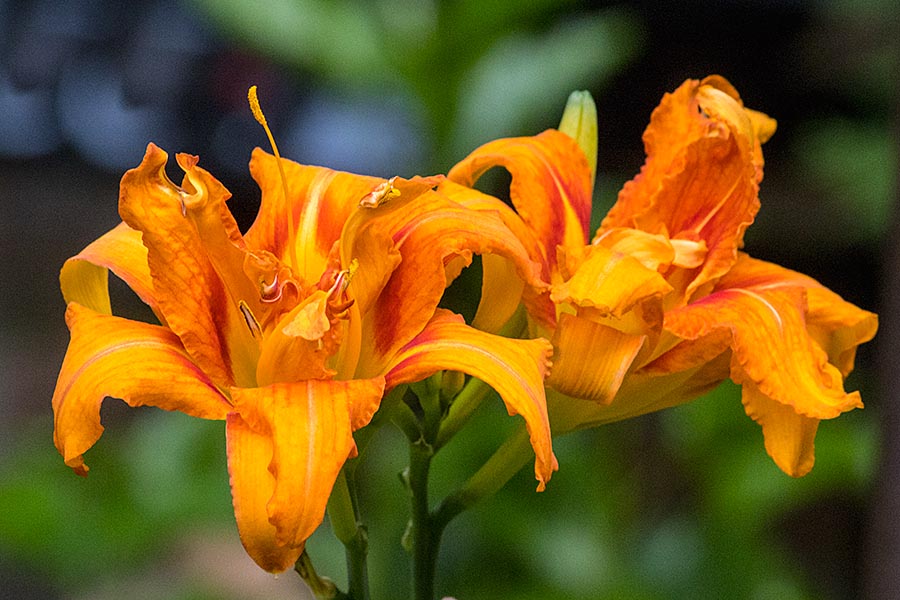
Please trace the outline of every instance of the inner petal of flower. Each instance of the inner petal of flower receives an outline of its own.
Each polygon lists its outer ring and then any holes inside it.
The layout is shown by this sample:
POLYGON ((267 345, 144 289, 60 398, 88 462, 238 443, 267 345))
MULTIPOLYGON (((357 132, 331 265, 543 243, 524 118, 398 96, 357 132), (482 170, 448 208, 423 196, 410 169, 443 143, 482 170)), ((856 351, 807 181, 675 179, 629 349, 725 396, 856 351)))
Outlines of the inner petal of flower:
POLYGON ((320 290, 315 292, 296 313, 289 323, 281 329, 284 334, 291 337, 300 337, 310 341, 320 340, 330 328, 330 321, 327 314, 328 293, 320 290))

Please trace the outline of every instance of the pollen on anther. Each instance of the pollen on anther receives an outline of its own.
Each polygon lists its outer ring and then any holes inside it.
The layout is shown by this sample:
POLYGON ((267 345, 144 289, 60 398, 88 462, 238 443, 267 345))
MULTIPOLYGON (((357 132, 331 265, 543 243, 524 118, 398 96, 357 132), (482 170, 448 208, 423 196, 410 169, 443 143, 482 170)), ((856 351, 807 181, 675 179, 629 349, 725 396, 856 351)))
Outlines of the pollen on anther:
POLYGON ((252 114, 257 121, 266 128, 267 123, 258 99, 257 86, 253 84, 248 91, 248 100, 252 114))

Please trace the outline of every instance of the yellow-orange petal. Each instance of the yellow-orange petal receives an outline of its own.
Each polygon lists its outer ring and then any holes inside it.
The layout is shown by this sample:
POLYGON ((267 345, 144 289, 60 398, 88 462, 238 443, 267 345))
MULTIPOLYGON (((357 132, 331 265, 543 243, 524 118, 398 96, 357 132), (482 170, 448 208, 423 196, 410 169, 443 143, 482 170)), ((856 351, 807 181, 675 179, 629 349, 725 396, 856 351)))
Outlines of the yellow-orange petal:
POLYGON ((342 230, 338 251, 341 265, 347 267, 355 261, 357 265, 349 285, 348 294, 353 299, 360 315, 366 315, 401 261, 401 256, 398 247, 400 240, 395 238, 395 234, 412 215, 421 211, 421 197, 443 180, 443 176, 421 177, 417 176, 410 179, 394 177, 378 186, 357 202, 358 207, 347 220, 342 230))
POLYGON ((751 382, 743 384, 742 399, 746 413, 762 427, 766 451, 780 469, 792 477, 802 477, 812 469, 814 462, 814 442, 819 420, 799 414, 791 407, 771 399, 764 394, 751 382))
POLYGON ((537 284, 539 268, 529 259, 526 249, 495 213, 471 211, 448 199, 438 192, 429 192, 420 196, 404 213, 383 221, 373 220, 367 229, 390 231, 401 256, 401 261, 378 297, 369 315, 364 315, 364 338, 374 341, 368 350, 363 373, 370 375, 381 372, 386 361, 423 329, 432 316, 446 288, 452 282, 452 273, 448 275, 448 263, 458 258, 468 264, 473 253, 499 255, 513 263, 521 279, 537 284))
MULTIPOLYGON (((356 451, 351 433, 354 426, 361 426, 370 418, 381 399, 384 387, 382 377, 366 380, 333 381, 329 380, 311 380, 294 383, 280 383, 261 388, 232 388, 232 395, 235 411, 254 433, 269 438, 271 451, 267 462, 260 455, 266 452, 259 441, 252 460, 257 472, 232 471, 232 490, 237 505, 243 497, 256 498, 249 504, 256 512, 259 508, 258 492, 251 489, 256 485, 267 485, 268 477, 274 477, 266 510, 271 530, 248 532, 246 536, 265 539, 273 535, 273 545, 300 548, 322 521, 328 499, 338 473, 347 459, 356 451)), ((254 513, 247 521, 254 527, 261 527, 260 515, 254 513)))
POLYGON ((600 404, 608 404, 612 402, 635 358, 646 340, 646 336, 626 333, 589 319, 570 314, 561 314, 552 342, 555 349, 552 372, 547 382, 550 386, 569 396, 587 399, 600 404))
POLYGON ((256 147, 250 162, 250 172, 262 191, 262 201, 258 215, 245 237, 249 246, 269 251, 291 266, 307 285, 316 282, 325 270, 331 248, 340 237, 342 229, 352 212, 358 208, 359 201, 385 180, 377 178, 350 174, 322 167, 301 165, 286 159, 281 159, 287 183, 288 198, 285 197, 276 157, 256 147), (300 264, 291 264, 295 255, 300 264), (288 239, 291 232, 295 239, 288 239))
POLYGON ((658 376, 686 371, 707 363, 730 349, 732 337, 731 333, 727 328, 713 330, 707 335, 690 340, 681 340, 674 338, 671 333, 662 333, 653 357, 647 363, 640 366, 639 373, 644 374, 658 376))
POLYGON ((147 248, 142 244, 140 232, 130 228, 127 224, 121 223, 90 244, 80 252, 66 261, 60 272, 60 283, 63 296, 66 302, 75 302, 104 314, 111 314, 109 294, 107 283, 108 274, 110 270, 126 283, 156 314, 165 323, 154 297, 153 286, 147 260, 147 248))
POLYGON ((533 317, 550 329, 555 323, 555 311, 547 293, 549 282, 558 279, 558 274, 552 272, 541 245, 533 232, 512 208, 496 198, 446 179, 437 189, 441 194, 469 210, 498 215, 505 225, 521 243, 530 259, 538 265, 537 280, 522 279, 520 267, 497 255, 483 255, 482 260, 483 272, 481 297, 473 324, 476 328, 493 333, 497 333, 522 300, 533 317))
POLYGON ((303 545, 293 547, 276 543, 276 529, 269 521, 267 506, 275 490, 275 478, 269 469, 273 454, 272 436, 252 429, 238 413, 230 413, 227 418, 226 431, 226 444, 233 505, 240 539, 248 555, 264 570, 274 573, 282 572, 293 566, 303 550, 303 545))
POLYGON ((535 235, 541 246, 544 259, 551 267, 556 264, 556 246, 575 247, 584 245, 588 239, 592 194, 591 170, 586 157, 575 141, 565 134, 555 130, 548 130, 536 136, 500 139, 490 142, 477 149, 450 170, 447 178, 470 188, 488 169, 500 166, 509 171, 512 176, 510 195, 517 212, 535 235))
POLYGON ((775 123, 763 124, 761 113, 749 115, 733 87, 720 77, 711 77, 701 82, 689 80, 673 93, 665 96, 653 115, 644 136, 647 160, 639 175, 623 187, 616 203, 602 223, 601 232, 614 227, 631 227, 654 233, 705 244, 707 252, 704 264, 686 289, 685 296, 689 297, 704 284, 724 274, 734 263, 746 229, 754 219, 759 207, 758 184, 762 177, 761 135, 772 132, 775 123))
POLYGON ((806 324, 811 337, 827 352, 830 362, 836 366, 845 377, 852 371, 857 347, 873 338, 878 328, 878 317, 874 313, 858 308, 810 277, 769 262, 752 258, 740 252, 737 262, 729 273, 719 282, 718 287, 741 287, 760 291, 790 288, 799 288, 805 291, 807 299, 806 324))
POLYGON ((517 275, 514 263, 499 255, 487 254, 482 257, 482 266, 483 274, 480 301, 471 325, 477 329, 491 333, 498 333, 513 315, 520 304, 525 287, 525 281, 517 275))
MULTIPOLYGON (((652 299, 660 299, 673 289, 655 269, 648 268, 635 257, 598 245, 591 245, 568 249, 560 249, 560 264, 564 271, 572 274, 570 278, 552 287, 551 298, 555 303, 571 303, 578 306, 593 308, 604 315, 609 314, 619 319, 639 303, 652 299)), ((669 245, 670 257, 674 255, 669 245)))
POLYGON ((765 289, 736 287, 721 289, 687 306, 665 313, 664 328, 675 335, 690 340, 701 338, 723 328, 731 333, 732 360, 731 377, 737 383, 752 382, 768 397, 790 407, 799 414, 819 419, 836 417, 843 412, 862 405, 858 395, 844 392, 842 374, 828 362, 828 356, 808 334, 805 322, 805 296, 801 288, 765 289))
POLYGON ((807 314, 807 328, 814 340, 825 350, 829 357, 829 362, 837 367, 845 378, 854 368, 856 351, 858 346, 873 339, 878 329, 878 318, 876 314, 861 309, 850 303, 843 300, 839 295, 820 285, 806 288, 808 305, 807 314))
MULTIPOLYGON (((119 212, 125 222, 142 233, 143 244, 148 248, 148 260, 155 296, 167 324, 180 338, 185 348, 197 363, 219 386, 253 383, 258 352, 247 322, 238 305, 238 299, 232 298, 227 284, 217 270, 197 229, 187 213, 185 197, 199 192, 176 187, 166 176, 165 169, 168 155, 151 143, 140 166, 129 171, 123 176, 120 189, 119 212)), ((227 192, 219 184, 208 192, 217 196, 209 199, 211 203, 224 205, 227 192)), ((189 160, 181 166, 198 168, 189 160)))
POLYGON ((440 370, 458 371, 477 377, 495 389, 503 400, 510 415, 520 414, 524 418, 536 456, 535 472, 540 492, 558 466, 552 448, 543 379, 547 376, 552 348, 549 342, 543 339, 525 340, 503 338, 476 330, 466 325, 461 317, 439 309, 426 328, 391 359, 386 377, 388 387, 421 380, 440 370))
POLYGON ((100 406, 106 396, 119 398, 133 407, 147 405, 169 410, 177 410, 192 416, 209 419, 224 419, 231 406, 207 375, 192 361, 175 335, 165 328, 102 314, 70 302, 65 317, 71 332, 71 340, 58 379, 52 401, 54 413, 54 443, 67 464, 80 474, 87 474, 88 467, 84 463, 83 454, 101 437, 100 406))
POLYGON ((354 260, 358 261, 358 267, 350 280, 347 293, 353 299, 360 314, 368 314, 374 303, 401 261, 400 253, 389 232, 372 230, 367 228, 364 235, 359 235, 344 241, 348 248, 348 262, 354 260))
POLYGON ((337 373, 326 364, 339 347, 343 330, 341 320, 334 319, 334 327, 327 311, 328 293, 318 289, 294 307, 292 311, 284 315, 280 321, 264 338, 256 375, 259 386, 266 386, 272 383, 293 382, 309 379, 330 379, 337 373))

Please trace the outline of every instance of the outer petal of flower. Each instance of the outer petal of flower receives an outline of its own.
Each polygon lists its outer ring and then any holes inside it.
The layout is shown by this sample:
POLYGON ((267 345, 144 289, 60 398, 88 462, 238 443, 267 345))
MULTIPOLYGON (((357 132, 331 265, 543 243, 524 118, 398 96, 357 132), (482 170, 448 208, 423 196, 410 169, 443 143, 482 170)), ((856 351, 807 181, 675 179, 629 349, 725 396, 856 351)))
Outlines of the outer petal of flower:
POLYGON ((549 385, 569 396, 586 399, 602 404, 610 404, 645 340, 645 336, 626 333, 586 318, 570 314, 562 314, 554 334, 553 345, 556 350, 551 374, 548 380, 549 385))
POLYGON ((465 325, 461 317, 440 309, 425 329, 393 357, 386 377, 388 388, 402 383, 418 381, 440 370, 455 370, 477 377, 498 391, 510 415, 521 414, 525 420, 536 456, 535 472, 540 492, 558 465, 552 449, 543 382, 548 370, 552 347, 545 339, 514 340, 481 332, 465 325))
POLYGON ((447 285, 451 282, 456 273, 448 273, 446 268, 451 259, 459 259, 468 263, 473 253, 501 255, 513 263, 522 279, 535 285, 539 283, 537 265, 531 262, 525 249, 495 213, 470 211, 435 191, 420 196, 400 220, 372 221, 371 228, 384 228, 392 233, 402 259, 377 299, 366 325, 371 333, 364 332, 364 338, 373 340, 372 358, 364 368, 363 375, 383 372, 385 361, 422 330, 433 314, 447 285))
POLYGON ((287 546, 276 542, 275 528, 269 521, 267 506, 275 490, 275 478, 269 469, 273 454, 272 436, 253 430, 238 413, 230 413, 227 418, 226 435, 229 475, 235 516, 241 541, 248 554, 262 569, 274 573, 279 573, 293 566, 303 550, 303 544, 297 547, 287 546))
POLYGON ((99 438, 103 430, 100 420, 100 405, 106 396, 119 397, 132 406, 150 405, 167 410, 177 410, 196 417, 211 419, 224 419, 231 406, 225 397, 186 353, 178 338, 165 328, 101 314, 71 302, 66 311, 66 319, 71 332, 71 341, 62 366, 52 401, 54 412, 54 441, 66 464, 83 476, 88 470, 82 456, 99 438))
POLYGON ((815 341, 828 353, 829 361, 837 367, 845 377, 852 371, 857 347, 873 338, 877 330, 878 322, 877 315, 859 308, 848 302, 810 277, 772 263, 754 259, 741 252, 733 269, 719 282, 718 287, 743 287, 758 290, 771 290, 791 288, 802 288, 806 293, 808 306, 806 316, 807 329, 815 341))
POLYGON ((322 380, 275 384, 262 388, 232 388, 233 401, 240 418, 229 418, 229 435, 236 436, 229 440, 229 463, 236 514, 242 538, 252 556, 267 570, 284 569, 283 561, 294 555, 275 552, 277 548, 300 548, 321 522, 335 480, 344 463, 355 451, 351 428, 365 424, 372 415, 383 393, 384 379, 376 378, 369 380, 332 381, 322 380), (253 447, 249 450, 241 446, 245 442, 253 447), (270 496, 264 505, 265 493, 270 496), (266 518, 260 513, 264 507, 266 518))
POLYGON ((453 201, 472 211, 497 214, 506 226, 524 246, 529 257, 541 266, 540 281, 524 281, 513 264, 497 255, 482 256, 483 275, 481 295, 478 310, 472 324, 477 328, 492 333, 498 332, 517 307, 520 301, 524 302, 530 314, 549 329, 555 325, 555 308, 547 293, 547 285, 553 278, 541 245, 530 228, 512 208, 496 198, 446 179, 437 190, 453 201))
MULTIPOLYGON (((166 177, 165 168, 168 154, 150 143, 141 166, 125 173, 121 184, 119 210, 123 220, 133 228, 142 232, 156 299, 168 325, 179 337, 190 355, 217 384, 224 386, 236 383, 251 384, 255 378, 256 348, 244 317, 217 269, 197 228, 188 214, 186 203, 190 197, 200 203, 199 196, 210 195, 206 202, 216 214, 224 216, 227 210, 223 204, 229 193, 210 176, 188 161, 180 160, 186 171, 197 170, 190 179, 186 177, 186 183, 193 185, 207 183, 216 186, 210 189, 185 189, 177 187, 166 177)), ((230 228, 220 221, 223 236, 239 235, 232 219, 230 228)), ((236 280, 250 285, 249 279, 236 280)))
POLYGON ((762 113, 748 113, 733 88, 721 77, 710 77, 701 82, 689 80, 672 94, 667 94, 654 112, 644 138, 648 159, 640 174, 623 188, 615 205, 603 222, 600 231, 615 227, 632 227, 681 239, 705 242, 708 251, 704 265, 686 290, 686 299, 703 284, 724 274, 734 262, 746 228, 752 222, 759 207, 758 184, 762 176, 762 157, 759 135, 770 135, 775 121, 764 124, 762 113))
POLYGON ((873 339, 878 327, 878 318, 876 314, 863 310, 844 300, 827 288, 818 284, 807 289, 807 326, 812 337, 828 354, 830 363, 835 365, 845 377, 853 370, 857 346, 873 339))
POLYGON ((858 393, 844 393, 841 372, 828 362, 828 356, 808 334, 805 321, 805 296, 802 289, 790 288, 770 290, 734 287, 721 289, 683 308, 666 313, 664 328, 677 336, 691 340, 706 336, 720 329, 730 330, 733 355, 731 377, 736 383, 752 382, 764 395, 791 408, 798 414, 817 419, 832 418, 861 404, 858 393))
POLYGON ((152 281, 147 260, 147 248, 142 244, 140 232, 130 228, 127 224, 121 223, 90 244, 77 255, 67 260, 60 273, 60 283, 63 296, 67 303, 75 302, 104 314, 112 314, 107 283, 108 271, 112 271, 128 285, 154 312, 158 317, 163 318, 154 297, 152 281))
POLYGON ((501 139, 490 142, 477 149, 452 169, 448 175, 451 180, 469 187, 473 186, 480 176, 492 167, 502 166, 512 174, 510 193, 513 204, 524 222, 531 228, 541 245, 545 261, 552 268, 556 261, 556 246, 573 247, 581 246, 587 241, 592 201, 591 171, 587 159, 575 141, 565 134, 555 130, 548 130, 537 136, 501 139))
POLYGON ((796 413, 793 408, 771 399, 759 391, 752 382, 745 382, 742 391, 742 400, 747 414, 762 427, 767 452, 781 470, 793 477, 802 477, 812 469, 814 462, 814 442, 819 420, 796 413))

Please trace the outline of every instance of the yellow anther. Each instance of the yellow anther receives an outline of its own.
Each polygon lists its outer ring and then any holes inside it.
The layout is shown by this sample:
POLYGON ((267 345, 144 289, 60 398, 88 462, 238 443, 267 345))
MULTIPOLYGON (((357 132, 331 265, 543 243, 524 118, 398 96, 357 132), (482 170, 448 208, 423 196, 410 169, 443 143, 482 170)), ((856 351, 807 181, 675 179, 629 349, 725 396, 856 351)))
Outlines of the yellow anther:
POLYGON ((249 88, 248 95, 248 99, 252 113, 255 118, 264 128, 268 127, 258 99, 257 86, 254 85, 249 88))
POLYGON ((364 207, 373 208, 381 205, 392 199, 400 196, 402 192, 393 185, 398 177, 395 176, 376 187, 373 191, 367 194, 359 201, 359 206, 364 207))
POLYGON ((347 283, 349 283, 352 278, 359 267, 359 259, 353 258, 350 263, 347 270, 347 283))

